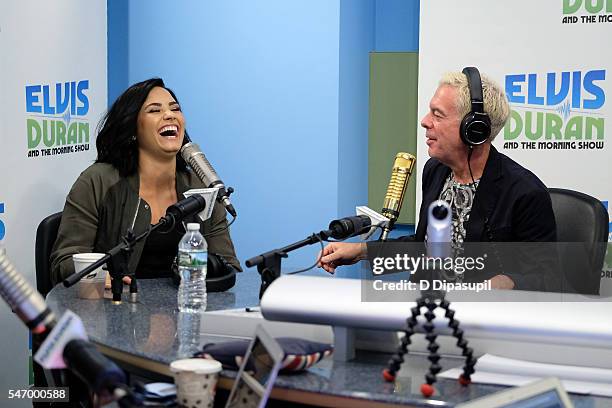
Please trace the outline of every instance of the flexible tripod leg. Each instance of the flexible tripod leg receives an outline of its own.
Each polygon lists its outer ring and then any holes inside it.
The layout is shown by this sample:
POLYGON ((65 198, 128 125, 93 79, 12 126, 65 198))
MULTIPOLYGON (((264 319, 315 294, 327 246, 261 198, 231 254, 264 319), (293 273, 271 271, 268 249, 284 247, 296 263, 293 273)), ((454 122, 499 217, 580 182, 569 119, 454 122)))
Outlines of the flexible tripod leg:
POLYGON ((401 365, 404 361, 404 355, 408 353, 408 347, 411 343, 411 337, 414 333, 414 328, 417 324, 417 316, 419 316, 421 307, 425 305, 423 297, 416 300, 417 306, 411 308, 411 316, 406 321, 407 328, 404 331, 404 337, 403 337, 395 355, 389 360, 387 368, 383 370, 383 378, 388 382, 394 382, 397 373, 401 367, 401 365))
POLYGON ((455 312, 450 306, 450 302, 446 300, 444 293, 424 293, 416 302, 416 307, 411 308, 411 315, 406 321, 405 334, 395 355, 389 360, 387 368, 383 370, 383 378, 389 382, 394 381, 404 359, 404 355, 408 352, 408 347, 411 343, 410 339, 413 334, 421 308, 426 306, 427 310, 424 314, 427 322, 422 325, 426 334, 425 337, 429 343, 428 346, 430 366, 429 371, 425 376, 426 382, 421 385, 421 393, 426 397, 433 395, 435 390, 433 385, 437 380, 437 374, 441 371, 441 367, 438 363, 441 357, 437 352, 440 346, 436 343, 437 337, 433 321, 435 317, 435 310, 438 306, 445 310, 445 316, 449 321, 448 326, 453 330, 452 334, 457 340, 456 345, 462 349, 462 354, 465 358, 465 362, 462 375, 458 379, 461 385, 466 386, 471 383, 471 376, 475 371, 476 360, 473 356, 473 349, 468 346, 468 342, 464 337, 464 332, 459 327, 459 321, 454 318, 455 312))
POLYGON ((428 347, 429 353, 428 359, 430 362, 429 372, 425 376, 426 381, 421 387, 421 393, 426 397, 433 395, 434 391, 433 385, 437 380, 436 375, 441 371, 441 367, 438 363, 441 356, 437 353, 439 346, 436 342, 437 336, 433 322, 435 315, 434 311, 438 306, 434 300, 428 297, 426 299, 426 304, 427 310, 424 315, 427 320, 427 322, 422 326, 426 334, 425 337, 429 343, 428 347))
POLYGON ((471 383, 471 376, 475 371, 474 367, 477 361, 473 356, 473 349, 468 346, 468 341, 464 338, 464 334, 463 330, 459 328, 459 321, 454 318, 455 311, 450 308, 450 302, 443 298, 440 305, 445 311, 445 315, 449 320, 448 326, 453 330, 453 336, 458 339, 456 345, 462 349, 462 354, 465 358, 465 363, 463 369, 463 373, 458 379, 461 385, 466 386, 471 383))

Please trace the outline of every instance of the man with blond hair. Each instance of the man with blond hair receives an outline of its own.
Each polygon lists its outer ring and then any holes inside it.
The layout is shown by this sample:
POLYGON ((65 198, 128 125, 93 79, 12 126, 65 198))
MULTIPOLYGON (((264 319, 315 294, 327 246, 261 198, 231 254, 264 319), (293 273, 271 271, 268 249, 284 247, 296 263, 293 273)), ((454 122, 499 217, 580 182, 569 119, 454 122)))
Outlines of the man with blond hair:
MULTIPOLYGON (((429 105, 429 112, 421 119, 421 125, 424 129, 430 158, 424 166, 422 178, 422 201, 418 225, 414 236, 398 238, 399 241, 426 241, 427 209, 432 202, 439 199, 447 201, 452 208, 452 245, 459 248, 464 242, 556 242, 556 226, 550 197, 547 188, 534 174, 495 149, 491 142, 503 128, 509 116, 509 105, 503 90, 487 76, 481 76, 476 68, 469 67, 460 72, 447 73, 443 76, 429 105)), ((363 243, 331 243, 323 251, 319 266, 332 274, 337 266, 352 264, 367 257, 367 245, 363 243)), ((502 289, 523 288, 516 278, 501 273, 490 278, 492 287, 502 289)))

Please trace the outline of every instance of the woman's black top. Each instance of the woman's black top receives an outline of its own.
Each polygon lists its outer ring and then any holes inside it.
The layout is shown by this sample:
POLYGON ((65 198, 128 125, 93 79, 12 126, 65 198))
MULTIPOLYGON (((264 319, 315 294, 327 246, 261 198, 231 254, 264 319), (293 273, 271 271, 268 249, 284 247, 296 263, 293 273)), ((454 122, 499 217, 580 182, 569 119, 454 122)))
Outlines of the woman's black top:
POLYGON ((177 223, 176 227, 168 233, 162 233, 157 230, 153 231, 146 239, 146 240, 140 261, 136 270, 136 279, 142 279, 168 277, 172 276, 171 266, 178 252, 178 244, 185 232, 181 223, 177 223))

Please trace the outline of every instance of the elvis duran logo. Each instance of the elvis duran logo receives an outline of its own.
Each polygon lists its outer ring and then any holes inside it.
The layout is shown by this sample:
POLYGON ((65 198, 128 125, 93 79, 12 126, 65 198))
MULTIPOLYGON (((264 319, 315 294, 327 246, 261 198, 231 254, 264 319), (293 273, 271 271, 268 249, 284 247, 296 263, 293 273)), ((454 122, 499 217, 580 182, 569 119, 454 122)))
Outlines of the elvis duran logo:
POLYGON ((606 70, 599 69, 587 71, 558 72, 519 74, 510 74, 505 76, 505 91, 511 106, 510 117, 504 129, 504 148, 532 150, 537 149, 563 149, 567 150, 582 149, 596 150, 604 148, 605 136, 605 119, 600 111, 607 99, 601 83, 606 80, 606 70))
POLYGON ((90 125, 87 116, 89 109, 89 99, 87 95, 89 88, 89 80, 83 80, 52 84, 25 85, 26 117, 28 158, 80 152, 89 150, 90 144, 90 125))
POLYGON ((563 13, 562 24, 575 24, 577 23, 584 24, 612 23, 612 0, 563 0, 563 13))

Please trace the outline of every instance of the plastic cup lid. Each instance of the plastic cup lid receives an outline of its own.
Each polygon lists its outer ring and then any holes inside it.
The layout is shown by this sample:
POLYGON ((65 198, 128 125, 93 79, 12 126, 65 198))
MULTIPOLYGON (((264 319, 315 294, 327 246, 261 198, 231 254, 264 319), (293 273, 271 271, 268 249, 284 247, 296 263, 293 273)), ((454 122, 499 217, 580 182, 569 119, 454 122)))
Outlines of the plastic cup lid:
POLYGON ((174 361, 170 364, 170 368, 172 372, 194 372, 198 374, 212 374, 220 372, 222 368, 221 362, 215 360, 199 358, 193 358, 191 359, 183 359, 174 361))
POLYGON ((76 260, 83 262, 92 261, 96 261, 102 258, 105 254, 103 253, 76 253, 78 254, 73 254, 73 259, 76 260))

